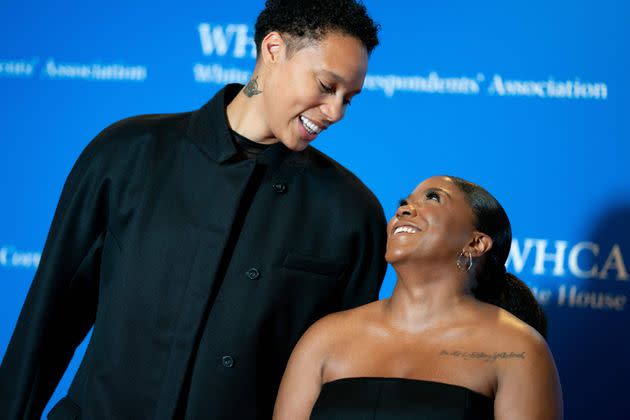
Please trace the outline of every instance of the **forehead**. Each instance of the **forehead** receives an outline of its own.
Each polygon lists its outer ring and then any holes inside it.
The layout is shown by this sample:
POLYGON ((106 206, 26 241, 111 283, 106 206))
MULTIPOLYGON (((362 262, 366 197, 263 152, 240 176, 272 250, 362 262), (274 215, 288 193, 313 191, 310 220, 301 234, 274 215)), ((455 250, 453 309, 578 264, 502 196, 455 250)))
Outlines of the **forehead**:
POLYGON ((427 190, 434 190, 443 191, 448 194, 449 198, 446 202, 451 211, 459 212, 459 214, 474 218, 473 210, 466 196, 452 180, 451 178, 443 176, 432 177, 420 183, 413 192, 411 196, 423 196, 427 190))
POLYGON ((459 189, 453 182, 450 178, 442 176, 436 176, 427 179, 421 182, 414 190, 412 194, 418 194, 422 193, 427 190, 432 189, 440 189, 445 191, 452 196, 463 195, 459 189))
POLYGON ((311 68, 316 71, 321 71, 325 73, 333 73, 341 78, 340 82, 344 82, 348 84, 362 84, 367 72, 368 60, 368 54, 364 45, 356 37, 336 32, 327 33, 322 39, 309 41, 305 46, 297 51, 291 59, 298 64, 311 68))

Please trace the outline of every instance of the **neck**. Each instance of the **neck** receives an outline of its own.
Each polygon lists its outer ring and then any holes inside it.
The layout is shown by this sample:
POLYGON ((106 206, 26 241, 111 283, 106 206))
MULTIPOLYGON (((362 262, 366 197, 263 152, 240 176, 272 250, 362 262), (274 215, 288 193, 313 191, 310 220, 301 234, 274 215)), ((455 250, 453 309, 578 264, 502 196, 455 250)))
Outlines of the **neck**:
MULTIPOLYGON (((263 95, 263 90, 259 93, 249 96, 244 93, 245 89, 238 93, 226 109, 227 119, 232 130, 252 141, 263 144, 272 144, 278 142, 267 126, 265 118, 263 95)), ((255 69, 253 78, 257 74, 255 69)))
POLYGON ((421 264, 423 265, 401 263, 393 265, 398 277, 392 296, 386 302, 386 316, 389 323, 397 329, 417 333, 446 324, 457 319, 463 310, 473 305, 476 301, 471 292, 465 286, 467 276, 456 268, 445 268, 430 264, 421 264))

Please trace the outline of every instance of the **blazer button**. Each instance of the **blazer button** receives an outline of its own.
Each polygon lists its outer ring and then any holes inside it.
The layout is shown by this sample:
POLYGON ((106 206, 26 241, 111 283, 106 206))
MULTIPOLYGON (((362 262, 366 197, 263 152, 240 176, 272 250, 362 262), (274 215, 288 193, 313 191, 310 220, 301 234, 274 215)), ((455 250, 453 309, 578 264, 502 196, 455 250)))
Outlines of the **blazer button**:
POLYGON ((222 359, 222 365, 226 368, 232 368, 234 365, 234 361, 233 357, 229 356, 223 356, 222 359))
POLYGON ((250 280, 255 280, 259 278, 260 277, 260 273, 258 269, 254 268, 249 268, 251 269, 247 270, 246 275, 250 280))
POLYGON ((286 192, 287 190, 287 186, 285 183, 281 182, 274 182, 272 186, 275 192, 279 193, 281 194, 286 192))

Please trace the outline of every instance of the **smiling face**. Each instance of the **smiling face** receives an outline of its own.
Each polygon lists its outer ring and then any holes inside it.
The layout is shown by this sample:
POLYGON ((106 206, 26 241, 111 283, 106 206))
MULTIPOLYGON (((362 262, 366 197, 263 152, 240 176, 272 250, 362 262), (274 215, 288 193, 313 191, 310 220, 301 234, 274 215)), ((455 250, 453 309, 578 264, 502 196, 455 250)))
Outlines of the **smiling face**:
POLYGON ((388 262, 394 264, 399 262, 415 260, 427 260, 427 256, 431 262, 442 262, 455 265, 455 260, 464 247, 468 244, 475 230, 473 224, 474 216, 463 192, 447 177, 433 177, 424 181, 414 190, 410 196, 402 201, 395 215, 388 224, 388 236, 386 258, 388 262))
POLYGON ((267 70, 263 86, 265 122, 272 136, 278 139, 288 148, 295 151, 301 151, 325 129, 343 118, 346 108, 353 96, 361 90, 367 70, 368 56, 366 48, 357 38, 335 32, 330 33, 320 40, 308 42, 306 46, 288 54, 287 43, 288 39, 272 32, 263 41, 263 54, 267 70))

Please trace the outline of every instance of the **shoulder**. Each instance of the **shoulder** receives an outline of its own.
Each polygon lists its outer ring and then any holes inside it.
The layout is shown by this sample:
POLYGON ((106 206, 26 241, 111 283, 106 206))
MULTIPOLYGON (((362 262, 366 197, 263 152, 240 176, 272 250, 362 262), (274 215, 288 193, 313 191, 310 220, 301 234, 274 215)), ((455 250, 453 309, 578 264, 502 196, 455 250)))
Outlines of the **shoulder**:
POLYGON ((384 220, 384 212, 379 201, 372 191, 351 171, 326 154, 312 146, 310 146, 301 153, 308 163, 308 172, 312 174, 316 174, 326 189, 328 197, 335 197, 339 200, 341 205, 352 208, 347 206, 354 206, 354 210, 359 210, 368 212, 371 217, 377 216, 384 220))
POLYGON ((310 168, 323 173, 323 175, 329 178, 336 178, 337 183, 334 187, 343 188, 355 191, 371 199, 376 200, 376 198, 371 191, 356 175, 329 156, 314 147, 310 146, 301 152, 308 161, 310 168))
POLYGON ((112 124, 107 127, 100 132, 93 142, 102 148, 132 146, 138 142, 150 140, 157 141, 166 137, 176 138, 185 136, 188 122, 192 113, 187 111, 186 113, 170 114, 152 114, 135 116, 123 119, 112 124))
POLYGON ((496 322, 496 327, 493 333, 493 337, 497 337, 494 341, 494 346, 497 352, 493 354, 496 378, 495 411, 497 418, 531 419, 554 419, 562 417, 562 393, 559 378, 553 357, 546 341, 536 330, 504 310, 499 309, 500 314, 496 322))
POLYGON ((304 334, 300 340, 300 345, 307 346, 317 349, 317 351, 323 354, 328 354, 332 348, 347 340, 352 340, 354 335, 361 334, 362 329, 367 328, 381 304, 381 301, 375 301, 355 308, 330 314, 316 321, 304 334))
POLYGON ((500 344, 505 344, 510 343, 531 346, 535 346, 546 345, 546 341, 535 329, 506 310, 491 304, 483 303, 486 306, 484 324, 488 328, 484 328, 485 334, 494 337, 493 340, 500 344))
POLYGON ((133 171, 141 173, 145 166, 142 161, 147 161, 152 156, 160 156, 155 151, 159 147, 153 147, 162 142, 168 142, 165 137, 171 139, 180 137, 176 134, 164 136, 163 134, 169 130, 178 131, 180 127, 185 127, 190 113, 182 114, 143 115, 127 118, 114 123, 104 129, 81 151, 64 183, 64 188, 59 204, 60 209, 81 188, 86 188, 92 190, 110 185, 112 180, 117 185, 130 186, 130 175, 133 171))
POLYGON ((158 114, 134 116, 117 121, 103 129, 83 150, 77 161, 76 166, 84 168, 88 167, 97 170, 107 170, 132 164, 147 151, 165 150, 185 138, 187 126, 191 113, 182 113, 178 114, 158 114))
POLYGON ((506 374, 531 371, 533 366, 549 366, 552 359, 551 353, 545 339, 532 327, 502 308, 491 309, 496 315, 492 321, 488 322, 485 334, 496 350, 495 356, 497 361, 504 361, 514 360, 520 363, 512 363, 498 364, 500 374, 506 374))

